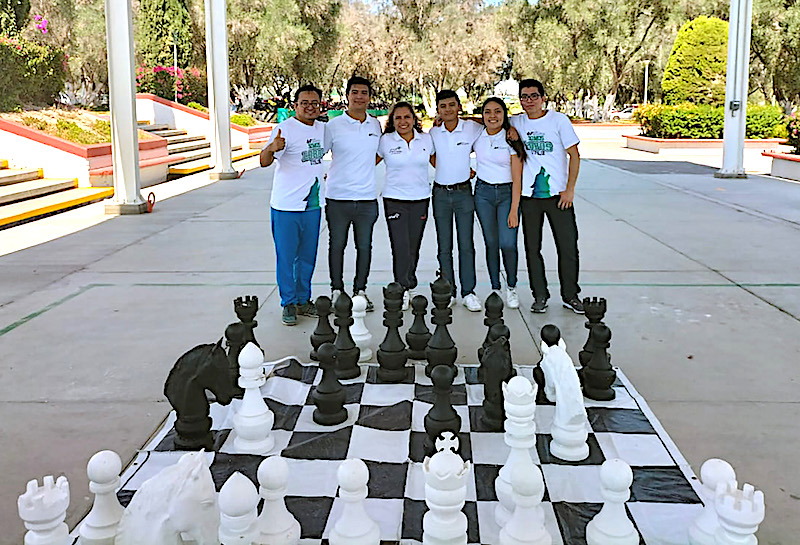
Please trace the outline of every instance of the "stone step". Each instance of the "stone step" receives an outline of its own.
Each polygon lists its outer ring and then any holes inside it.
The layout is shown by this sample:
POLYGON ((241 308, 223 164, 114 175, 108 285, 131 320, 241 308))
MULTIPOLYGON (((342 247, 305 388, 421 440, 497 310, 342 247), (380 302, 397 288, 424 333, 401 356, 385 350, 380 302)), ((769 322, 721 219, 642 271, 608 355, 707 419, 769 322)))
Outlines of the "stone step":
POLYGON ((170 136, 166 137, 168 145, 179 144, 183 143, 205 141, 205 136, 201 135, 186 135, 187 134, 182 135, 170 136))
POLYGON ((149 131, 154 134, 165 138, 173 136, 177 136, 186 135, 187 131, 179 129, 170 129, 166 130, 149 131))
POLYGON ((169 124, 152 124, 146 123, 144 124, 140 123, 137 128, 150 132, 167 130, 170 129, 169 124))
POLYGON ((41 169, 21 169, 11 168, 9 169, 3 169, 0 173, 0 186, 33 180, 41 178, 43 174, 41 169))
MULTIPOLYGON (((173 165, 169 170, 169 177, 174 178, 188 175, 210 169, 210 152, 206 157, 173 165)), ((237 152, 232 153, 232 162, 240 161, 260 154, 260 150, 255 150, 239 151, 242 147, 238 147, 237 152)))
MULTIPOLYGON (((184 157, 183 158, 172 163, 172 165, 182 165, 186 163, 209 158, 211 154, 210 147, 209 146, 202 149, 180 154, 184 157)), ((242 148, 242 146, 232 146, 232 152, 240 151, 242 148)))
POLYGON ((114 192, 113 188, 76 188, 7 205, 0 207, 0 227, 6 227, 37 218, 50 215, 83 205, 102 200, 112 196, 114 192))
POLYGON ((5 205, 11 203, 42 196, 70 189, 77 187, 77 179, 57 179, 44 178, 40 179, 17 183, 4 186, 0 186, 0 205, 5 205))
POLYGON ((204 140, 199 142, 193 142, 182 144, 168 144, 167 149, 169 154, 184 154, 188 152, 205 149, 207 148, 210 149, 210 143, 204 140))

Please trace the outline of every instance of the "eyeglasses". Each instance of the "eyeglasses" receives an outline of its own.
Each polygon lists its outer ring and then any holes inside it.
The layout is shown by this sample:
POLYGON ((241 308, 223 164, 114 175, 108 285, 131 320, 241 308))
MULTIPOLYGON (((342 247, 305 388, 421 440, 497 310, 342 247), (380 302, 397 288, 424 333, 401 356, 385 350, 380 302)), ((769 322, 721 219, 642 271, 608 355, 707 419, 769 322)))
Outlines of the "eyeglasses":
POLYGON ((519 95, 520 100, 533 100, 538 99, 542 97, 543 96, 537 93, 532 93, 530 94, 523 94, 519 95))
POLYGON ((310 107, 316 108, 320 106, 320 102, 318 101, 310 101, 312 102, 306 101, 301 101, 298 103, 301 107, 305 108, 310 107))

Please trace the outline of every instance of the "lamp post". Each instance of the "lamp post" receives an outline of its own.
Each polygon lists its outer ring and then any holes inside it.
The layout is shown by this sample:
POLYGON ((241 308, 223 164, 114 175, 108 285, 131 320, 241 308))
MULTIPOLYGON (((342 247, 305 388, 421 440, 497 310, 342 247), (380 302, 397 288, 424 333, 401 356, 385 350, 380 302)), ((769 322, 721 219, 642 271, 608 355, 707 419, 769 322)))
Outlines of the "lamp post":
POLYGON ((173 58, 174 80, 174 100, 177 104, 178 100, 178 80, 177 41, 177 37, 175 33, 175 29, 171 29, 171 36, 173 43, 173 58))

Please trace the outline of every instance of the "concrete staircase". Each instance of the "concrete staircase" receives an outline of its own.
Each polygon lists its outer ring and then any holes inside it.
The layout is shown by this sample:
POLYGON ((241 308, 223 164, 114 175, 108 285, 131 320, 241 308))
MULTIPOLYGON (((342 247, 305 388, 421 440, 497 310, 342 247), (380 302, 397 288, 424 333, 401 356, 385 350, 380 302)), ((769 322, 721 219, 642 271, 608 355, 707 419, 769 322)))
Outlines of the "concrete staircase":
POLYGON ((8 160, 0 160, 0 229, 12 226, 79 206, 104 199, 113 195, 113 188, 78 188, 77 179, 60 179, 44 178, 41 169, 31 169, 9 168, 8 160))

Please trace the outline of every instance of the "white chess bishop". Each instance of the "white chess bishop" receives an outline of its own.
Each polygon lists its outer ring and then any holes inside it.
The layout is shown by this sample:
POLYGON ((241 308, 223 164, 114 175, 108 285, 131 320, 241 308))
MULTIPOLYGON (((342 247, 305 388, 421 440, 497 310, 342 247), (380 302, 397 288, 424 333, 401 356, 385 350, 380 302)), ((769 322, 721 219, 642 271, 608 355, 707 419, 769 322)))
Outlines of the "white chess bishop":
POLYGON ((704 505, 703 511, 695 519, 689 527, 689 545, 716 545, 715 533, 720 526, 715 507, 716 493, 717 486, 722 483, 736 482, 736 476, 733 467, 725 461, 720 459, 708 459, 701 467, 700 473, 701 485, 701 495, 704 505))
POLYGON ((469 461, 465 461, 455 452, 458 448, 458 438, 450 432, 442 432, 443 439, 437 439, 436 444, 437 451, 432 457, 425 457, 423 464, 423 471, 425 479, 425 502, 429 509, 423 517, 423 545, 467 545, 467 517, 462 511, 466 497, 466 481, 471 465, 469 461))
POLYGON ((587 417, 579 378, 573 362, 567 353, 564 340, 560 339, 557 345, 549 346, 543 341, 540 345, 544 356, 540 365, 545 377, 545 395, 551 401, 555 402, 555 412, 551 429, 552 439, 549 452, 561 460, 571 461, 580 461, 589 457, 587 417))

